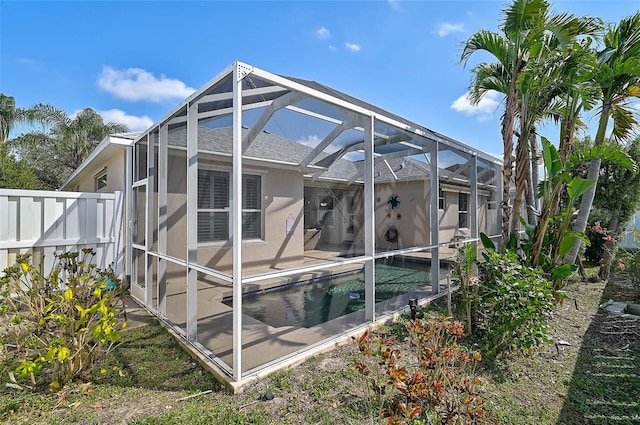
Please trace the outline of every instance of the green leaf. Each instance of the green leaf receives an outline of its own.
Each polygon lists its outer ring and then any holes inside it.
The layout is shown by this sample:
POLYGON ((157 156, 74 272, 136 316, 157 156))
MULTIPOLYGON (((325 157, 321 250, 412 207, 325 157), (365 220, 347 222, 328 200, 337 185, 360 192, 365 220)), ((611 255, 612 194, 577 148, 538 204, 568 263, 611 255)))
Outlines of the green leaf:
POLYGON ((506 245, 506 249, 514 252, 518 250, 518 241, 516 233, 512 233, 509 238, 509 240, 506 245))
POLYGON ((542 42, 540 41, 538 41, 532 45, 530 53, 532 57, 538 56, 538 55, 542 49, 542 42))
POLYGON ((89 310, 87 309, 85 309, 79 305, 74 306, 76 307, 76 308, 79 312, 81 316, 81 318, 84 318, 89 310))
POLYGON ((58 354, 57 356, 58 360, 62 362, 63 361, 69 357, 71 353, 68 347, 62 347, 58 350, 58 354))
POLYGON ((473 244, 468 244, 466 249, 465 252, 465 258, 466 262, 470 265, 476 262, 477 260, 477 246, 473 244))
POLYGON ((575 199, 586 191, 595 184, 596 180, 594 179, 584 179, 579 177, 575 177, 567 186, 567 193, 571 199, 575 199))
POLYGON ((562 279, 568 277, 576 270, 577 270, 577 266, 570 264, 563 264, 554 270, 551 275, 551 279, 554 280, 562 279))
POLYGON ((56 347, 52 347, 52 348, 48 350, 47 354, 45 356, 46 361, 48 361, 50 362, 55 356, 58 350, 56 347))
POLYGON ((587 235, 583 232, 578 232, 571 230, 570 230, 566 232, 566 236, 570 236, 574 238, 578 238, 580 240, 589 247, 591 243, 590 240, 587 235))
POLYGON ((495 251, 496 249, 495 245, 491 240, 486 234, 481 232, 480 237, 482 244, 485 249, 489 249, 495 251))
POLYGON ((571 236, 565 234, 560 244, 559 253, 560 257, 561 257, 568 253, 574 247, 575 243, 575 239, 571 236))
POLYGON ((543 158, 545 167, 549 176, 551 180, 554 180, 563 169, 564 168, 556 147, 552 144, 545 137, 541 137, 543 148, 543 158))
POLYGON ((73 292, 70 288, 64 291, 64 297, 65 301, 70 301, 73 297, 73 292))
POLYGON ((597 59, 599 63, 603 63, 608 62, 611 57, 616 53, 616 49, 612 47, 606 47, 606 48, 599 52, 597 56, 597 59))
POLYGON ((630 155, 618 146, 612 145, 600 145, 584 149, 578 150, 572 153, 569 158, 567 168, 574 170, 581 165, 595 159, 597 159, 614 163, 634 173, 637 173, 637 165, 630 155))

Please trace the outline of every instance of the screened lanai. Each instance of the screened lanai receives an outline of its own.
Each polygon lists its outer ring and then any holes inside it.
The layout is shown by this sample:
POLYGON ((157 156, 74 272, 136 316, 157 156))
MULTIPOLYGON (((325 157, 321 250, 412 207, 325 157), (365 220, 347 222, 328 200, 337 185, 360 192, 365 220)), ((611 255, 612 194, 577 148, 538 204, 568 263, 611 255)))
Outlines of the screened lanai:
POLYGON ((273 74, 237 61, 190 97, 136 140, 129 156, 131 190, 129 203, 131 294, 172 329, 220 375, 235 385, 297 360, 407 306, 409 299, 428 299, 443 291, 450 260, 457 245, 476 242, 479 232, 499 235, 500 161, 494 157, 348 95, 315 82, 273 74))

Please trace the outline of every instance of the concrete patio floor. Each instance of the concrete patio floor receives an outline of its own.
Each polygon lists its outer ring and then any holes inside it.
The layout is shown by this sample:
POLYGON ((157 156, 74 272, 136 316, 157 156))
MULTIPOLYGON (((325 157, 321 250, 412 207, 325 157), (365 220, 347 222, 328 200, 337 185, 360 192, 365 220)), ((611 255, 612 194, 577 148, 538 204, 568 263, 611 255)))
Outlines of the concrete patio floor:
MULTIPOLYGON (((232 286, 226 282, 217 282, 204 276, 198 283, 197 311, 198 315, 197 330, 197 344, 201 350, 185 341, 187 312, 186 287, 182 281, 167 283, 166 310, 165 325, 173 331, 186 349, 217 375, 229 379, 225 370, 231 368, 233 360, 232 343, 232 328, 233 308, 222 301, 232 295, 232 286), (203 352, 210 351, 214 355, 207 357, 203 352), (215 358, 228 367, 217 365, 215 358)), ((271 362, 287 357, 325 341, 334 339, 354 329, 369 324, 365 319, 363 310, 359 310, 311 327, 293 326, 284 326, 274 327, 244 313, 242 317, 243 328, 242 333, 242 374, 255 374, 271 362)), ((329 262, 333 259, 344 260, 337 252, 309 252, 304 265, 316 264, 320 261, 326 262, 327 267, 308 273, 302 273, 282 278, 269 279, 253 284, 247 285, 243 292, 261 291, 295 282, 305 281, 343 273, 354 272, 362 268, 362 264, 335 265, 329 262)), ((425 281, 425 287, 376 304, 376 316, 390 315, 407 306, 409 298, 428 299, 433 296, 430 284, 425 281)), ((131 300, 127 307, 127 315, 137 324, 149 320, 150 315, 131 300)), ((404 256, 411 261, 430 260, 430 253, 414 253, 404 256)), ((453 252, 441 252, 441 257, 453 255, 453 252)), ((441 287, 446 288, 446 278, 441 278, 441 287)), ((283 304, 281 314, 286 314, 286 308, 283 304)), ((157 303, 154 290, 154 309, 157 303)))

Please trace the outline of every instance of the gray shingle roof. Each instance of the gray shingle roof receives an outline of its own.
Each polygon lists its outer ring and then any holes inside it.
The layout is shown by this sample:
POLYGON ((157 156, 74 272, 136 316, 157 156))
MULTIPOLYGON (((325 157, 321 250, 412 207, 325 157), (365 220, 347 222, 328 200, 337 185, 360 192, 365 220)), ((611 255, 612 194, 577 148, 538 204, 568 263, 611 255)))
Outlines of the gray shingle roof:
MULTIPOLYGON (((256 158, 268 161, 289 162, 297 165, 314 149, 310 146, 267 132, 260 132, 247 150, 245 157, 256 158)), ((400 180, 421 180, 427 178, 430 174, 430 168, 427 163, 410 157, 388 159, 389 168, 383 161, 377 163, 374 170, 375 181, 379 183, 400 180)), ((200 126, 198 130, 198 148, 205 151, 228 155, 232 154, 232 127, 211 128, 200 126)), ((348 180, 357 174, 362 175, 363 162, 341 158, 332 163, 322 175, 323 178, 348 180)), ((169 145, 175 146, 186 147, 186 125, 169 130, 169 145)), ((438 170, 442 178, 454 172, 457 166, 438 170)), ((331 155, 322 152, 315 162, 320 162, 331 155)), ((242 132, 244 137, 248 133, 249 129, 243 128, 242 132)), ((468 172, 462 172, 461 177, 468 177, 468 172)), ((362 182, 362 176, 357 180, 362 182)))
MULTIPOLYGON (((298 164, 311 152, 313 148, 286 138, 266 132, 260 132, 245 153, 246 157, 275 161, 282 161, 298 164)), ((198 149, 206 151, 232 155, 232 127, 211 128, 198 126, 198 149)), ((354 162, 344 159, 340 159, 331 165, 322 176, 326 178, 348 179, 359 171, 359 167, 354 162)), ((169 131, 168 145, 186 147, 186 127, 182 126, 169 131)), ((243 128, 243 137, 250 131, 243 128)), ((320 154, 320 159, 328 155, 320 154)))
POLYGON ((380 182, 394 181, 396 179, 391 172, 392 169, 398 180, 409 180, 424 179, 431 174, 430 172, 428 164, 409 157, 397 158, 387 160, 389 167, 382 161, 377 163, 374 171, 375 181, 379 183, 380 182))

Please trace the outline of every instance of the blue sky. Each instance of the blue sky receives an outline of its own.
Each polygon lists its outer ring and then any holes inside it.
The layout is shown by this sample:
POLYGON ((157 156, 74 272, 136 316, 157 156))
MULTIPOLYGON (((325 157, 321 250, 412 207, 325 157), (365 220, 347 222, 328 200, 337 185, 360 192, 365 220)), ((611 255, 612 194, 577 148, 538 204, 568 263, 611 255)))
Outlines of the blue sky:
MULTIPOLYGON (((499 121, 502 107, 499 96, 487 98, 474 109, 464 99, 473 63, 489 58, 479 55, 465 68, 458 63, 462 42, 479 29, 496 30, 505 1, 237 1, 233 2, 213 1, 186 2, 170 1, 0 1, 0 90, 24 107, 40 102, 49 103, 70 113, 92 106, 110 121, 124 122, 132 129, 143 129, 162 117, 187 96, 236 60, 276 73, 318 81, 493 154, 502 153, 499 121)), ((600 17, 606 21, 616 21, 639 10, 638 0, 566 0, 552 2, 553 10, 600 17)), ((547 129, 550 140, 556 138, 555 130, 547 129)))

